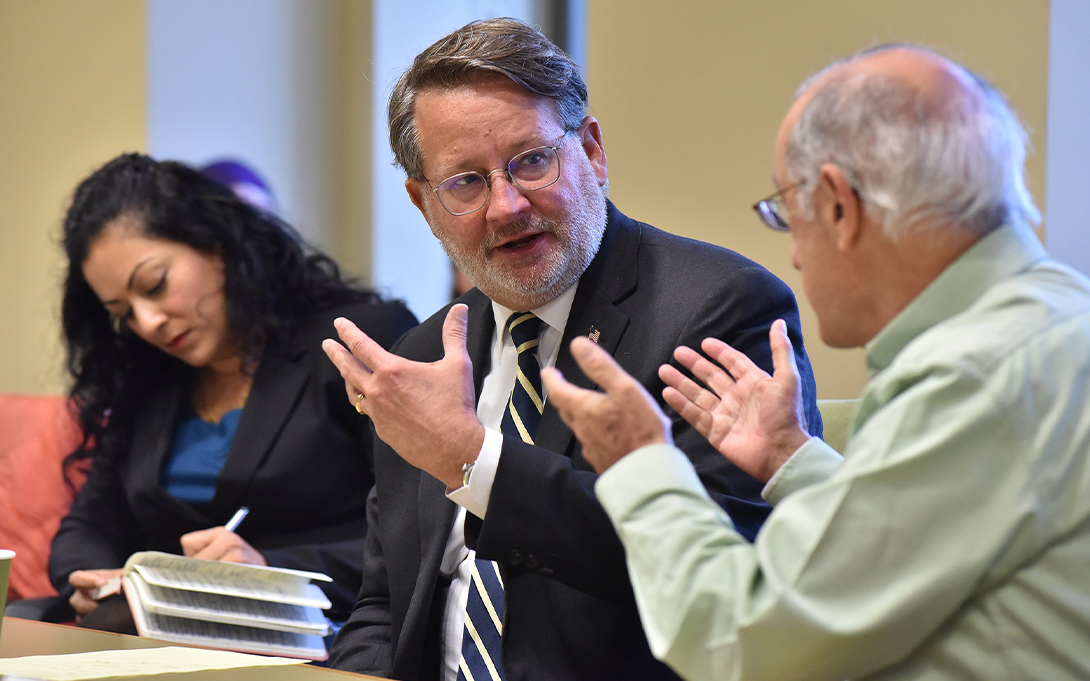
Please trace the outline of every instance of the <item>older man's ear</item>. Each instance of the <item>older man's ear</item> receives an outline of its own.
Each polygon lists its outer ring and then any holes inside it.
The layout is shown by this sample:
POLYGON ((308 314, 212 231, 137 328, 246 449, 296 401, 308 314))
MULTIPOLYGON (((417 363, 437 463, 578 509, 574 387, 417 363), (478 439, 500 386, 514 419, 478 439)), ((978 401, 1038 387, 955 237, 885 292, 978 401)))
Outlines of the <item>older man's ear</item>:
POLYGON ((821 166, 819 173, 819 185, 814 196, 815 204, 819 213, 824 215, 830 228, 835 230, 835 241, 837 249, 844 251, 851 249, 858 241, 861 236, 863 213, 862 201, 857 192, 847 179, 842 170, 834 164, 827 164, 821 166))

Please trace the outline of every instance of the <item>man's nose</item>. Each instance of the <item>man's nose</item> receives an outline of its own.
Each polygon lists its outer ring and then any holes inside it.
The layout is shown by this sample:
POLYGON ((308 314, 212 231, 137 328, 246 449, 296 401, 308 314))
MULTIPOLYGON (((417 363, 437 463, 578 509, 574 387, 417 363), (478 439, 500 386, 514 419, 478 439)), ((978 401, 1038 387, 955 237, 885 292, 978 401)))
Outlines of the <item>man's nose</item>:
POLYGON ((501 172, 492 175, 489 201, 486 211, 486 216, 489 221, 508 223, 527 216, 530 210, 530 202, 517 185, 510 181, 506 173, 501 172))

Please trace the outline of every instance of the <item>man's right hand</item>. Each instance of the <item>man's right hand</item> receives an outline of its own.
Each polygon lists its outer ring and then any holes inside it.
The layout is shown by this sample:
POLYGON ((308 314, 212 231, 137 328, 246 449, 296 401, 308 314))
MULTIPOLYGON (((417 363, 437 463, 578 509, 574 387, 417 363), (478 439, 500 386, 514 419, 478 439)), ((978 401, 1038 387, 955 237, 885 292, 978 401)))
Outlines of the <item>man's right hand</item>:
POLYGON ((734 464, 762 482, 767 481, 799 447, 808 440, 799 375, 792 347, 783 320, 776 320, 769 331, 774 373, 772 377, 758 367, 745 355, 718 339, 708 338, 700 344, 705 353, 718 362, 719 367, 691 348, 679 346, 673 354, 703 385, 689 378, 670 365, 660 367, 659 376, 668 385, 663 391, 664 400, 734 464))
POLYGON ((449 491, 462 486, 464 464, 475 460, 484 442, 485 429, 477 417, 472 363, 466 349, 468 306, 458 303, 449 310, 443 325, 444 359, 428 363, 411 361, 388 352, 347 319, 339 318, 333 323, 344 345, 330 339, 324 340, 322 346, 345 380, 348 399, 359 411, 370 416, 379 437, 409 463, 445 483, 449 491))
POLYGON ((94 598, 98 589, 111 579, 120 578, 123 573, 123 569, 103 569, 74 571, 69 578, 69 583, 76 589, 69 601, 77 615, 77 620, 88 614, 98 606, 98 601, 94 598))

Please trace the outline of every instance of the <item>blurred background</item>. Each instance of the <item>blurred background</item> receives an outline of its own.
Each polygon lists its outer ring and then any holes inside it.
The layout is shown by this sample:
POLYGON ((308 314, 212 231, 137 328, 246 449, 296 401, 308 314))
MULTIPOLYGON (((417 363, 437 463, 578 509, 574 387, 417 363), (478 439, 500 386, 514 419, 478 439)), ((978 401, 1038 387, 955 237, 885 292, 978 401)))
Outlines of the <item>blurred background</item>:
POLYGON ((675 233, 730 247, 768 267, 796 290, 821 398, 854 398, 866 380, 861 351, 836 351, 823 346, 789 257, 789 237, 764 230, 749 207, 771 190, 773 136, 799 82, 830 61, 876 43, 903 40, 926 44, 980 72, 1005 91, 1030 130, 1029 186, 1046 219, 1039 233, 1055 256, 1090 272, 1090 243, 1081 204, 1090 176, 1090 0, 671 0, 95 0, 0 0, 0 392, 59 393, 66 389, 59 338, 60 221, 77 181, 122 151, 139 151, 200 166, 224 158, 239 159, 257 170, 274 191, 280 214, 351 272, 406 303, 423 320, 450 298, 452 272, 445 256, 403 189, 403 173, 391 165, 383 109, 394 81, 416 53, 455 27, 477 18, 516 16, 536 25, 584 66, 593 113, 601 122, 610 166, 612 199, 627 215, 675 233))

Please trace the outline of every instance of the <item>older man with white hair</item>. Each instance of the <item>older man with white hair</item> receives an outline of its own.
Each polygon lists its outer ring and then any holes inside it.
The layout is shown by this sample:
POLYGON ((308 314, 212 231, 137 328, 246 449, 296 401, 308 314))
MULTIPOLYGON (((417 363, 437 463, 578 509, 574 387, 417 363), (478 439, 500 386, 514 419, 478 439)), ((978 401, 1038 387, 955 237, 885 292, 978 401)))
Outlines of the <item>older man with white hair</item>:
POLYGON ((792 258, 817 313, 823 340, 836 347, 864 346, 870 374, 843 458, 806 431, 789 343, 779 323, 770 332, 776 367, 771 377, 721 341, 703 341, 705 355, 680 347, 675 356, 694 376, 663 366, 664 398, 730 460, 766 483, 763 494, 775 507, 753 545, 741 539, 724 513, 707 498, 687 460, 670 445, 670 429, 649 395, 585 338, 572 343, 573 356, 605 393, 575 389, 551 369, 545 375, 551 399, 582 442, 585 457, 602 473, 595 487, 622 540, 644 627, 654 653, 688 679, 1090 679, 1090 354, 1090 280, 1049 259, 1026 222, 1039 218, 1023 182, 1024 133, 1000 93, 980 78, 928 50, 896 44, 875 48, 833 65, 805 83, 780 128, 775 155, 776 194, 754 206, 768 225, 792 234, 792 258))

